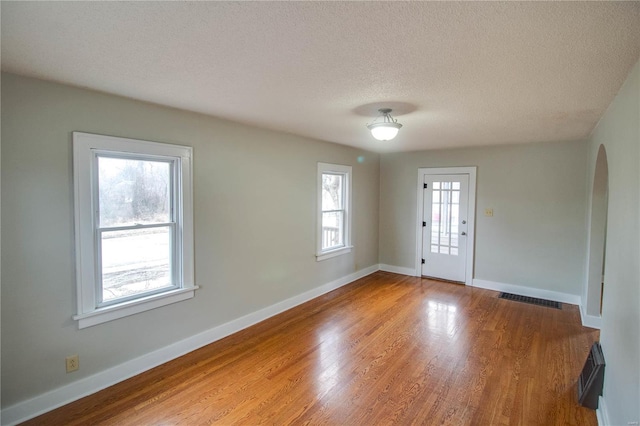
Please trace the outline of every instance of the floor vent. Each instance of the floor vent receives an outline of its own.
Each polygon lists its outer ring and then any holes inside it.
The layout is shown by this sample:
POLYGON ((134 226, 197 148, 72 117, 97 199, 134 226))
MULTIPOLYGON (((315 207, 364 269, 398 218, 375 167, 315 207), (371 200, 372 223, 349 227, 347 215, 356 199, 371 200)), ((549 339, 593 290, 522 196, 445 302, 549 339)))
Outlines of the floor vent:
POLYGON ((504 299, 516 301, 540 306, 549 307, 557 309, 562 309, 562 306, 560 302, 537 298, 519 295, 509 293, 501 292, 499 298, 504 299))

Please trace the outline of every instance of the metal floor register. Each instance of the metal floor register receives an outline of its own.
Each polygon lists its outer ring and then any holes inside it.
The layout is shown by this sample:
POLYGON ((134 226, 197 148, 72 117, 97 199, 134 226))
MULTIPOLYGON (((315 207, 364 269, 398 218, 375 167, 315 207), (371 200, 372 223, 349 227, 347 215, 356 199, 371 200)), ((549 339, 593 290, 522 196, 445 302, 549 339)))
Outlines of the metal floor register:
POLYGON ((501 292, 499 298, 504 299, 516 301, 541 306, 549 307, 557 309, 562 309, 562 304, 559 302, 531 297, 518 295, 509 293, 501 292))

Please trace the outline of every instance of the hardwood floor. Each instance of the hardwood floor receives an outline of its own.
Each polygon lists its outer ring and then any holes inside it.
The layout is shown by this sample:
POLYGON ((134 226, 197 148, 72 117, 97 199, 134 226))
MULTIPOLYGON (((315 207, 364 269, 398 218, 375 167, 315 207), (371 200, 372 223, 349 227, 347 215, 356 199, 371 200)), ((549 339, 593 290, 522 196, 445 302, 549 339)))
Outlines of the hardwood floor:
POLYGON ((595 412, 577 405, 576 381, 591 344, 598 339, 598 330, 581 327, 578 307, 566 304, 559 310, 498 299, 497 292, 382 272, 379 272, 131 379, 27 422, 33 425, 120 425, 281 424, 374 425, 380 424, 471 425, 597 425, 595 412))

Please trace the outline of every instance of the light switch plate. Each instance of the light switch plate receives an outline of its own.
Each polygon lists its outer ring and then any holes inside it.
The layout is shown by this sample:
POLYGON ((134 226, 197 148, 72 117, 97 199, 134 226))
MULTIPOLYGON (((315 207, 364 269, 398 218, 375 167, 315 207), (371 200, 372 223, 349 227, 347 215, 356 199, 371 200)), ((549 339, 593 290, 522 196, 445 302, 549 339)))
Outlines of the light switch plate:
POLYGON ((493 217, 493 208, 486 208, 485 211, 485 216, 489 217, 493 217))

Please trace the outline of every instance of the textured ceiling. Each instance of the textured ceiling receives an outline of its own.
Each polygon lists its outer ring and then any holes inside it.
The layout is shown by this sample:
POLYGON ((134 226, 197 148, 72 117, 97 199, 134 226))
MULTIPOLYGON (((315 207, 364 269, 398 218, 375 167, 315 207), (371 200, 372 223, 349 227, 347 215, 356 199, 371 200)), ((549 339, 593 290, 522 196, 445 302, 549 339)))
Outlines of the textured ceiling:
POLYGON ((528 142, 575 140, 587 137, 621 86, 640 53, 640 2, 118 2, 1 2, 2 70, 55 81, 226 118, 231 120, 381 152, 528 142), (392 104, 403 127, 397 139, 387 142, 375 141, 364 126, 373 119, 377 108, 392 104))

